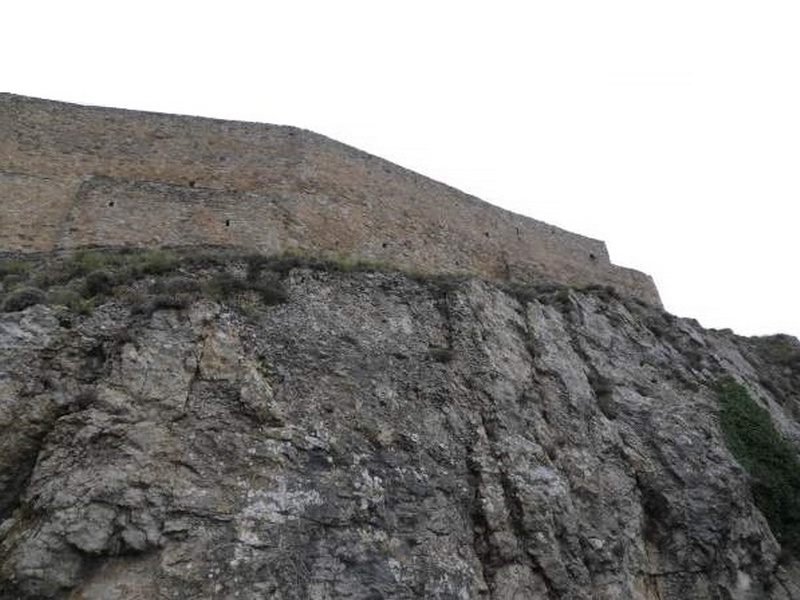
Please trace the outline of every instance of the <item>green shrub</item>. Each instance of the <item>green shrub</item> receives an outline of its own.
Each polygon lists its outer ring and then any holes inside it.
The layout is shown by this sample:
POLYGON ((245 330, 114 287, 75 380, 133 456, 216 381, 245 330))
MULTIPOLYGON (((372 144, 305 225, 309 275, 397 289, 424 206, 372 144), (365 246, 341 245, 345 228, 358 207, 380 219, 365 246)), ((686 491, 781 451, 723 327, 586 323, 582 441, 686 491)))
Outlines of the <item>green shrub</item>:
POLYGON ((218 301, 228 299, 236 294, 241 292, 248 288, 248 286, 245 281, 226 271, 215 274, 207 284, 207 290, 214 299, 218 301))
POLYGON ((254 281, 250 282, 250 288, 258 294, 264 304, 269 305, 276 305, 286 302, 288 298, 286 291, 280 278, 276 273, 263 273, 254 281))
POLYGON ((112 253, 95 250, 83 249, 64 256, 52 256, 47 260, 41 262, 40 266, 32 280, 36 286, 43 288, 64 284, 74 279, 85 276, 94 271, 103 270, 114 266, 118 257, 112 253))
POLYGON ((245 292, 255 292, 265 305, 273 305, 286 302, 287 296, 279 275, 275 272, 255 273, 249 270, 247 279, 243 279, 225 271, 215 274, 207 284, 208 293, 217 301, 230 300, 245 292))
POLYGON ((720 406, 720 423, 726 443, 730 451, 751 477, 751 485, 755 504, 766 518, 774 535, 789 554, 800 557, 800 462, 794 449, 780 434, 773 425, 768 412, 757 404, 749 395, 746 389, 731 377, 725 377, 717 383, 717 395, 720 406))
POLYGON ((605 302, 609 302, 612 300, 619 300, 620 296, 617 290, 613 286, 607 285, 590 284, 583 287, 582 290, 594 295, 605 302))
POLYGON ((180 310, 188 308, 192 304, 192 299, 189 295, 183 294, 158 294, 151 297, 140 297, 133 300, 131 304, 131 315, 144 315, 149 318, 154 312, 160 310, 180 310))
POLYGON ((86 299, 80 294, 74 290, 66 287, 55 287, 47 292, 47 300, 48 304, 66 307, 79 314, 87 315, 91 313, 93 307, 91 300, 86 299))
POLYGON ((525 306, 530 303, 538 300, 542 294, 538 288, 532 285, 515 282, 503 284, 504 291, 516 299, 521 305, 525 306))
POLYGON ((3 312, 14 312, 23 310, 28 307, 37 304, 44 303, 46 299, 45 293, 36 288, 28 287, 22 287, 12 291, 5 299, 2 306, 3 312))
POLYGON ((98 250, 79 250, 73 255, 66 265, 66 270, 72 277, 81 276, 108 266, 113 260, 113 256, 98 250))
POLYGON ((157 280, 150 288, 151 293, 172 294, 170 295, 181 294, 189 294, 201 292, 202 288, 200 283, 197 279, 190 277, 177 275, 157 280))
POLYGON ((22 275, 12 273, 5 276, 2 279, 3 288, 8 291, 12 290, 18 287, 24 283, 27 279, 22 275))
POLYGON ((308 255, 290 251, 283 254, 270 257, 268 261, 269 269, 283 275, 287 275, 291 270, 301 268, 322 271, 334 271, 339 269, 336 264, 312 255, 308 255))
POLYGON ((564 306, 569 306, 571 301, 571 293, 569 288, 563 287, 556 292, 555 298, 556 304, 564 306))
POLYGON ((272 263, 276 262, 274 258, 259 254, 250 254, 245 257, 245 261, 247 266, 247 280, 253 282, 257 280, 261 275, 262 271, 269 268, 272 263))
POLYGON ((161 249, 151 249, 139 254, 135 255, 135 260, 136 270, 139 275, 157 275, 166 273, 175 268, 179 261, 177 257, 171 252, 161 249))
POLYGON ((191 305, 191 297, 181 294, 164 294, 155 296, 151 301, 151 309, 152 311, 164 309, 184 309, 191 305))
POLYGON ((110 273, 103 269, 98 269, 87 274, 83 287, 83 297, 88 298, 99 296, 105 296, 112 293, 114 285, 114 279, 110 273))
POLYGON ((21 276, 25 275, 30 271, 34 264, 32 261, 19 259, 0 259, 0 279, 2 279, 8 275, 14 275, 21 276))
POLYGON ((796 367, 800 366, 800 347, 796 338, 783 334, 752 338, 750 341, 760 350, 762 355, 769 362, 784 366, 792 366, 796 367))

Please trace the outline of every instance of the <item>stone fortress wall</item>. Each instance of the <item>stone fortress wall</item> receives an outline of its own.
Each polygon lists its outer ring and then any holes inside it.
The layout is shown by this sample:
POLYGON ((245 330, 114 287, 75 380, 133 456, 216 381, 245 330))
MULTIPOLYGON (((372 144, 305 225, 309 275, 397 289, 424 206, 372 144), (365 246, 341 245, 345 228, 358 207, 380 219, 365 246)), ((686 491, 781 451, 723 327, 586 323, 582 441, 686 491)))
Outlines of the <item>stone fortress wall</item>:
POLYGON ((81 106, 0 93, 0 251, 36 252, 92 246, 174 246, 198 244, 239 246, 268 254, 293 249, 314 252, 327 257, 368 260, 428 273, 467 272, 492 279, 531 282, 547 279, 574 285, 605 284, 652 304, 661 306, 656 286, 648 275, 611 264, 605 244, 499 208, 440 183, 320 135, 297 128, 81 106))

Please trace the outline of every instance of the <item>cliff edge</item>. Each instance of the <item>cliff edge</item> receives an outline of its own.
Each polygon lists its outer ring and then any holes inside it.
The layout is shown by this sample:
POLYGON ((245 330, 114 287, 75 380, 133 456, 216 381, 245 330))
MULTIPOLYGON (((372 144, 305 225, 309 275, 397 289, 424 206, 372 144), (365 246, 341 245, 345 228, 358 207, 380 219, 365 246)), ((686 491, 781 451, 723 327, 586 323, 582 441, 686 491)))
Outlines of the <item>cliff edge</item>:
POLYGON ((790 337, 745 339, 724 331, 712 331, 601 287, 581 292, 564 287, 504 287, 474 278, 426 277, 341 265, 192 250, 179 257, 150 252, 101 252, 5 262, 0 319, 0 600, 127 600, 135 598, 306 599, 679 600, 800 600, 800 469, 798 465, 800 344, 790 337))

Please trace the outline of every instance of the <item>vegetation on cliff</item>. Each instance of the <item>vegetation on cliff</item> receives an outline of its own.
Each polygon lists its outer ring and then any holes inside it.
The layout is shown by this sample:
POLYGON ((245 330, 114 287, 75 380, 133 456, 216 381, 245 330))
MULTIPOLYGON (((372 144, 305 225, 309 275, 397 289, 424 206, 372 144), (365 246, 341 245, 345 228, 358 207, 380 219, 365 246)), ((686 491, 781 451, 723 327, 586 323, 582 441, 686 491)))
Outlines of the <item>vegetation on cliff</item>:
POLYGON ((373 265, 292 255, 264 257, 227 249, 207 247, 132 251, 102 250, 0 259, 0 451, 0 600, 116 599, 120 589, 144 597, 232 597, 245 588, 257 591, 247 598, 574 598, 800 598, 800 576, 796 575, 796 461, 793 449, 773 429, 798 437, 796 340, 751 342, 728 331, 711 331, 603 287, 503 286, 471 277, 411 275, 373 265), (726 372, 763 400, 768 417, 733 380, 716 381, 726 372))
POLYGON ((775 428, 768 412, 754 401, 744 387, 730 376, 718 381, 717 393, 721 408, 720 422, 728 447, 737 460, 751 476, 751 483, 755 504, 767 519, 773 532, 786 551, 796 556, 800 553, 800 464, 794 449, 775 428))
POLYGON ((0 307, 5 312, 14 312, 35 304, 45 304, 64 307, 80 314, 89 314, 96 305, 113 298, 124 299, 133 303, 137 312, 149 313, 158 308, 181 308, 201 296, 222 300, 258 300, 268 305, 282 302, 284 298, 279 273, 286 270, 287 256, 281 260, 221 249, 191 250, 170 250, 156 249, 131 251, 92 249, 61 255, 50 255, 34 258, 0 260, 0 307))

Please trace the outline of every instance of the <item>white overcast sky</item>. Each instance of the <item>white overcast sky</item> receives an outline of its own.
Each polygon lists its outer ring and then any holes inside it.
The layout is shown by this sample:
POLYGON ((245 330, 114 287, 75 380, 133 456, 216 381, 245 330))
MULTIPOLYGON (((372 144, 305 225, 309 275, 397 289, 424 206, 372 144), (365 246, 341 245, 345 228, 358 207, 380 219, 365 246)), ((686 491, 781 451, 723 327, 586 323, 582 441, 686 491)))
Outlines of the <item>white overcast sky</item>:
POLYGON ((613 262, 652 274, 669 312, 748 335, 782 332, 800 335, 797 270, 797 207, 800 196, 800 2, 762 0, 578 1, 333 1, 115 2, 8 0, 0 18, 0 90, 72 102, 294 125, 308 128, 383 157, 506 208, 607 242, 613 262))

